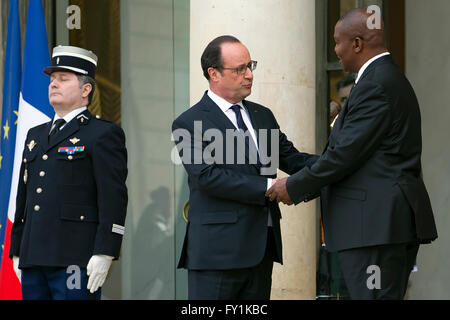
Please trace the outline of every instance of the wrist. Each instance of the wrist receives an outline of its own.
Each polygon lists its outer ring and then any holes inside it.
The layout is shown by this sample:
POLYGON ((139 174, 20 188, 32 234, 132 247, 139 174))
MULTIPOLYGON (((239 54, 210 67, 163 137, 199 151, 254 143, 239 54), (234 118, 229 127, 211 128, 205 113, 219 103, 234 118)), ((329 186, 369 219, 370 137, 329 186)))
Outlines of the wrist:
POLYGON ((98 256, 112 261, 114 258, 114 257, 107 255, 98 255, 98 256))

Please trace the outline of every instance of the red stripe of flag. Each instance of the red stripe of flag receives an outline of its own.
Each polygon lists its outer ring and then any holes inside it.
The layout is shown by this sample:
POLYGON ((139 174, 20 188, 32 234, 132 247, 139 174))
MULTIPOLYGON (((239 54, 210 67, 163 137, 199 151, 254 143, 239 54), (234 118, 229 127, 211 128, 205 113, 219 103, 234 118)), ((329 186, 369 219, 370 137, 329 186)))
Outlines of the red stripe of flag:
POLYGON ((3 251, 2 262, 0 272, 0 300, 22 300, 21 286, 19 280, 16 275, 13 269, 13 265, 12 261, 8 256, 10 248, 10 235, 12 226, 12 222, 7 218, 7 222, 5 234, 5 239, 3 251))

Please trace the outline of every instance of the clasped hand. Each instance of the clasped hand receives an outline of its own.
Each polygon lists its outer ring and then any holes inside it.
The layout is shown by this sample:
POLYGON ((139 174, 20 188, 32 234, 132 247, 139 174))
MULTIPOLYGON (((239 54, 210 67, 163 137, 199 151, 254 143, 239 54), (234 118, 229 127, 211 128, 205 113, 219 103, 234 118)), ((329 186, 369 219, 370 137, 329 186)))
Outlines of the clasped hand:
POLYGON ((277 201, 277 203, 282 202, 287 205, 292 205, 293 203, 287 191, 286 183, 287 181, 287 177, 285 178, 275 179, 272 181, 272 185, 269 189, 265 194, 268 198, 269 196, 270 201, 277 201))

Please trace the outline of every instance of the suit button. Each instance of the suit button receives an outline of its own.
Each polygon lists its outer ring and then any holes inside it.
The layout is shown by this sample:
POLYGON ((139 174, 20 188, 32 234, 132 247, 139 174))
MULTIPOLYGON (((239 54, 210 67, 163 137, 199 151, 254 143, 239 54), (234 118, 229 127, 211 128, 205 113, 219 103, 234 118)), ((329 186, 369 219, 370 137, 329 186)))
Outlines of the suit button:
POLYGON ((27 159, 25 157, 23 160, 23 163, 27 163, 27 159))
POLYGON ((40 187, 36 189, 36 193, 40 194, 43 190, 42 191, 42 187, 41 189, 40 187))
POLYGON ((34 207, 34 211, 36 211, 36 212, 40 210, 40 206, 39 205, 35 205, 34 207))
POLYGON ((43 160, 47 160, 48 159, 48 155, 44 154, 42 157, 43 160))
POLYGON ((41 176, 39 177, 44 177, 45 176, 45 172, 44 171, 40 171, 39 175, 41 176))
POLYGON ((85 217, 84 216, 80 216, 80 220, 83 221, 85 217))
POLYGON ((24 219, 21 219, 21 222, 24 223, 24 219))

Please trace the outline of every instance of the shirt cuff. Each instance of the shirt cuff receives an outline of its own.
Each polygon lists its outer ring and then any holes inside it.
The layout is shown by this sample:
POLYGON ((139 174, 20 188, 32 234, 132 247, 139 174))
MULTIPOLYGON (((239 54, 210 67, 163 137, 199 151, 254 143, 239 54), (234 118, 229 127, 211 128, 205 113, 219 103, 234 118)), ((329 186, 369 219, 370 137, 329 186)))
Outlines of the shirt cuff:
POLYGON ((266 191, 269 190, 272 185, 272 180, 274 179, 268 178, 267 187, 266 191))

